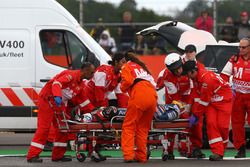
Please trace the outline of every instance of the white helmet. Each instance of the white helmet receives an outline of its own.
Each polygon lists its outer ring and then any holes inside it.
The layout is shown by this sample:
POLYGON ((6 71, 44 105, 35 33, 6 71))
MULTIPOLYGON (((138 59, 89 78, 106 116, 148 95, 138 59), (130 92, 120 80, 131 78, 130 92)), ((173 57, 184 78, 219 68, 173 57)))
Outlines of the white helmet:
POLYGON ((182 66, 182 62, 181 57, 179 54, 175 53, 170 53, 170 54, 166 56, 165 60, 165 64, 167 68, 171 71, 172 71, 181 67, 182 66))

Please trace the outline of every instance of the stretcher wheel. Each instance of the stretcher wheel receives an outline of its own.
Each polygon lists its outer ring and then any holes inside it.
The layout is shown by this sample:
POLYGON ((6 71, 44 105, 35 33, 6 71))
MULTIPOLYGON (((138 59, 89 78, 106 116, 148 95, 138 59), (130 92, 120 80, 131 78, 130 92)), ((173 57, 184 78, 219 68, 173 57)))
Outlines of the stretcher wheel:
POLYGON ((147 152, 147 159, 148 161, 151 154, 151 151, 149 149, 147 152))
POLYGON ((77 153, 76 157, 79 162, 84 162, 86 158, 86 155, 83 153, 77 153))
POLYGON ((167 154, 163 154, 162 157, 162 161, 164 161, 168 160, 168 155, 167 154))
POLYGON ((99 162, 104 161, 106 160, 106 156, 103 156, 99 153, 92 153, 91 156, 91 160, 95 162, 99 162))
POLYGON ((175 158, 175 157, 172 153, 168 154, 164 153, 162 155, 162 161, 170 160, 174 160, 175 158))

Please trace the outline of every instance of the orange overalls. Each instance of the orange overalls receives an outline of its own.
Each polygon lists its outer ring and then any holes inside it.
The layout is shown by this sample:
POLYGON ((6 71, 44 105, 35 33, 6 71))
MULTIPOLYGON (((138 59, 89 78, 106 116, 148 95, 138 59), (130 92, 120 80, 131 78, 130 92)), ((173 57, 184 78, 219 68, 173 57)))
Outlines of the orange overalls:
POLYGON ((154 87, 155 83, 151 75, 146 72, 142 67, 135 63, 129 61, 123 67, 121 73, 122 80, 121 83, 121 90, 124 92, 128 92, 130 97, 129 98, 127 111, 125 117, 122 128, 122 139, 121 137, 122 151, 124 156, 124 160, 136 160, 140 162, 147 162, 147 151, 146 147, 148 134, 153 117, 156 110, 157 100, 157 96, 156 91, 154 87))

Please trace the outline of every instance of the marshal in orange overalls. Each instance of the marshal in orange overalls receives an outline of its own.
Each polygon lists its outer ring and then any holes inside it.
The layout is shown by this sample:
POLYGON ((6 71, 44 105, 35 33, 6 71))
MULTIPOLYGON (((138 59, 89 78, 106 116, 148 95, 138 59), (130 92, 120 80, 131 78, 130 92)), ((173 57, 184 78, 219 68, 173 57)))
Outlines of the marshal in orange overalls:
POLYGON ((147 152, 146 147, 148 134, 153 117, 154 112, 155 113, 157 101, 157 96, 155 88, 155 84, 154 80, 151 75, 146 72, 141 66, 133 62, 129 61, 123 67, 121 73, 122 80, 121 83, 121 90, 124 92, 128 91, 130 98, 129 96, 128 106, 124 122, 122 128, 122 137, 121 141, 124 158, 125 161, 136 160, 140 162, 147 162, 147 152))

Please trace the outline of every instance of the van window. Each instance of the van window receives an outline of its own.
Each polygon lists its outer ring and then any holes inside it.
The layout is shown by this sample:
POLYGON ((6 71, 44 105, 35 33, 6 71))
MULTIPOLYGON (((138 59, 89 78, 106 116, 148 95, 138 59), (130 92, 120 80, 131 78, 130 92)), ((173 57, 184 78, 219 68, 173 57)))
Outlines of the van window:
POLYGON ((46 61, 52 64, 53 64, 67 68, 69 63, 68 63, 65 44, 63 38, 63 32, 59 31, 46 31, 46 30, 40 32, 40 36, 42 49, 43 54, 46 61))
POLYGON ((72 33, 68 32, 66 33, 67 37, 67 41, 69 50, 69 52, 68 52, 71 58, 72 62, 72 67, 74 67, 74 69, 79 69, 81 67, 82 63, 83 62, 87 60, 88 51, 86 47, 83 47, 83 45, 78 38, 75 37, 72 33))
POLYGON ((40 33, 41 44, 42 48, 43 55, 45 60, 50 63, 59 66, 64 67, 68 69, 79 69, 81 66, 83 62, 87 61, 90 57, 94 56, 74 34, 68 31, 58 30, 42 30, 40 33))

